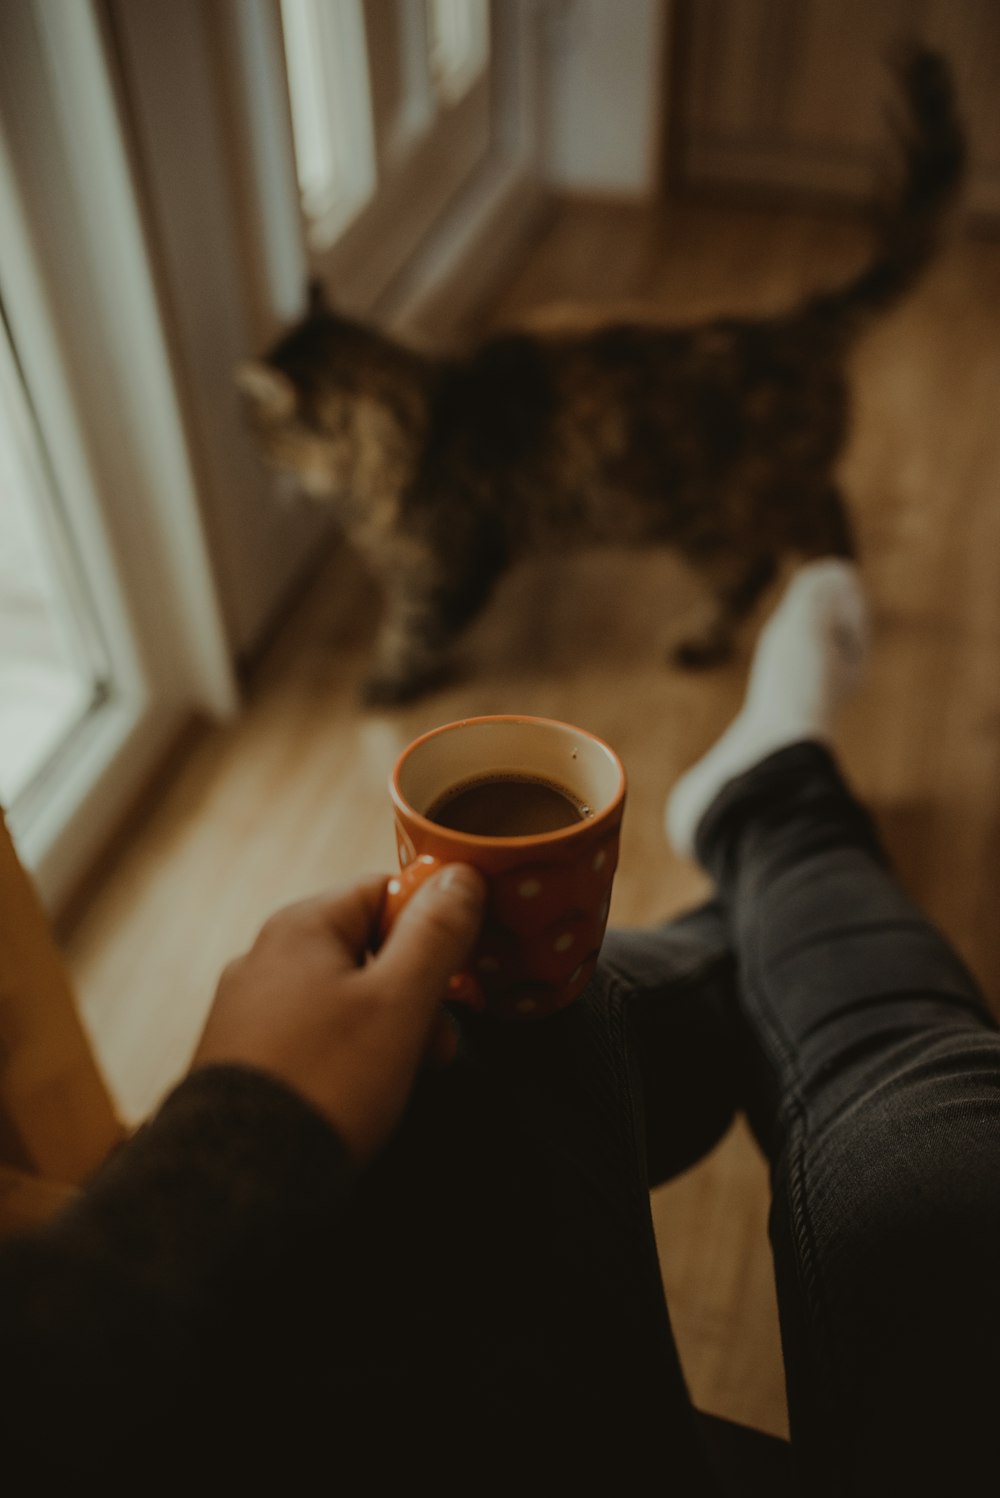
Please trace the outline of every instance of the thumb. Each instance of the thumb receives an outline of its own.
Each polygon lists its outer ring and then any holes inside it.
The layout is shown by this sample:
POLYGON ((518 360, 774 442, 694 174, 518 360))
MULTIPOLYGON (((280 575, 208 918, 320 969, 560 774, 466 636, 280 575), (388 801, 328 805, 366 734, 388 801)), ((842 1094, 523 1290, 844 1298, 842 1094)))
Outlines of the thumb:
POLYGON ((406 904, 393 924, 373 966, 379 968, 381 977, 396 990, 430 1007, 444 999, 448 978, 462 967, 473 947, 481 925, 486 893, 484 882, 476 870, 465 864, 450 864, 427 880, 406 904))

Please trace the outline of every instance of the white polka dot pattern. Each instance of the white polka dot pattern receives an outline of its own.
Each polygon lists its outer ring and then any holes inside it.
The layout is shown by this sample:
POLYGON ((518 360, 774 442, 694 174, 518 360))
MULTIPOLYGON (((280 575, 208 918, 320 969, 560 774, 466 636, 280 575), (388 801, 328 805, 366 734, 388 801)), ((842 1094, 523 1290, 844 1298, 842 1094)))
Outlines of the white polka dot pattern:
MULTIPOLYGON (((517 1020, 538 1018, 564 1007, 581 995, 595 969, 609 910, 612 881, 618 854, 618 829, 597 843, 590 839, 571 860, 564 847, 536 848, 534 858, 496 869, 484 868, 489 890, 487 913, 480 941, 464 973, 456 974, 449 984, 449 998, 517 1020)), ((401 875, 389 881, 387 902, 393 918, 432 870, 460 854, 446 844, 436 848, 439 857, 417 852, 404 825, 396 824, 401 875)))

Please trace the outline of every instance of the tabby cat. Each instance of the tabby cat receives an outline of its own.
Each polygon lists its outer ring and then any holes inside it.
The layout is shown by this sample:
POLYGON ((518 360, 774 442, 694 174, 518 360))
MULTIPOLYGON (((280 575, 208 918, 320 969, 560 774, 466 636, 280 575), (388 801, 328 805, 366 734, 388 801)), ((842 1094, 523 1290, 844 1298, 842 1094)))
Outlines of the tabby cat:
POLYGON ((306 493, 333 507, 344 530, 369 561, 384 589, 385 611, 365 695, 373 703, 395 703, 416 697, 442 678, 454 640, 486 602, 503 570, 529 549, 585 543, 670 544, 705 577, 717 605, 708 631, 680 646, 676 658, 688 667, 719 662, 731 649, 735 630, 786 555, 853 554, 850 524, 833 476, 847 430, 846 354, 857 334, 908 291, 931 258, 963 173, 964 145, 948 70, 938 54, 912 47, 897 64, 906 117, 902 185, 882 218, 872 261, 847 286, 810 298, 789 313, 756 320, 723 319, 686 329, 624 324, 571 334, 508 333, 490 337, 465 359, 430 357, 313 303, 308 314, 263 361, 242 366, 238 376, 264 458, 295 475, 306 493))

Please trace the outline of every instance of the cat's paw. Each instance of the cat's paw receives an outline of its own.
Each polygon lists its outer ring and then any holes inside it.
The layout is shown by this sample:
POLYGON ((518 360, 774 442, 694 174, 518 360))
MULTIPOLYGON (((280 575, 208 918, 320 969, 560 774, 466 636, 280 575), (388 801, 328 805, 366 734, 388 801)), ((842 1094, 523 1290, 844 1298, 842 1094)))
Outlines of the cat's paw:
POLYGON ((731 638, 713 634, 699 635, 681 641, 670 651, 670 658, 673 664, 681 669, 690 671, 710 669, 723 664, 732 658, 734 651, 734 644, 731 638))

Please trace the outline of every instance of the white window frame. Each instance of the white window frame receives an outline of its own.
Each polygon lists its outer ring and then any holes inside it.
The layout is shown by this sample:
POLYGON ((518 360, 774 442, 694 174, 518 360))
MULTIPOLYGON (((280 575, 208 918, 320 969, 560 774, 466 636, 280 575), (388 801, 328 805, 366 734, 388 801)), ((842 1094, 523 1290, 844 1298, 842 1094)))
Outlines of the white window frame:
POLYGON ((376 168, 363 8, 360 0, 280 0, 284 49, 288 73, 293 136, 302 207, 310 244, 321 251, 333 243, 366 203, 376 187, 376 168))
MULTIPOLYGON (((385 177, 405 165, 407 153, 435 123, 436 101, 430 72, 427 21, 423 0, 390 0, 389 6, 384 7, 383 17, 395 8, 395 25, 398 31, 400 75, 396 82, 401 86, 396 109, 387 118, 379 118, 377 104, 378 82, 376 75, 378 58, 369 58, 369 76, 372 88, 372 130, 381 171, 380 186, 384 186, 385 177)), ((370 16, 379 0, 359 0, 370 16)))
POLYGON ((52 5, 48 0, 25 0, 0 10, 0 270, 7 315, 60 495, 69 517, 109 654, 113 689, 66 744, 64 751, 12 810, 11 829, 44 899, 54 911, 64 903, 156 764, 194 711, 223 717, 235 709, 237 695, 197 501, 197 493, 115 93, 109 76, 97 0, 52 5))
MULTIPOLYGON (((495 122, 505 107, 494 89, 490 68, 486 68, 456 97, 437 96, 431 74, 425 0, 364 0, 371 23, 376 7, 383 6, 379 23, 384 26, 392 3, 402 52, 403 78, 396 81, 378 77, 379 57, 370 57, 378 191, 335 240, 321 249, 307 243, 312 274, 324 282, 337 304, 362 316, 370 312, 395 278, 402 274, 423 241, 439 223, 464 186, 489 169, 494 160, 496 139, 495 122), (401 82, 401 96, 394 114, 384 114, 378 99, 389 83, 401 82)), ((523 24, 516 5, 499 3, 498 23, 512 31, 523 24)))
POLYGON ((490 0, 424 0, 428 10, 428 29, 431 39, 429 51, 432 78, 441 97, 450 104, 458 101, 475 80, 488 61, 490 0))

